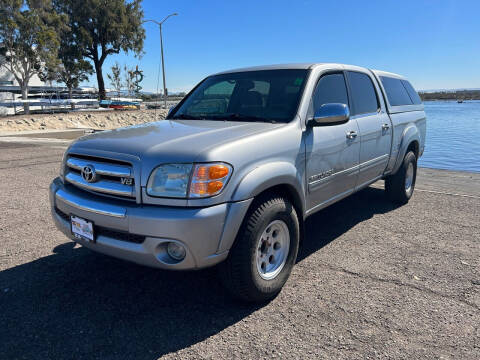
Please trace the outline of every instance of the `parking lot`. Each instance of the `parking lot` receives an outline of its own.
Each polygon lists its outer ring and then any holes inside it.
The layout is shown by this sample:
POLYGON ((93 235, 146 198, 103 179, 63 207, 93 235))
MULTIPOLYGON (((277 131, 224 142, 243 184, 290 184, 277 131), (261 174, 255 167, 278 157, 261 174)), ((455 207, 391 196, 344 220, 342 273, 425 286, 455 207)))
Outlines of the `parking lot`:
POLYGON ((415 196, 407 206, 397 207, 385 200, 381 182, 314 215, 307 220, 306 237, 291 277, 278 297, 266 305, 246 305, 231 300, 217 281, 214 269, 191 272, 171 272, 147 268, 94 253, 71 242, 55 229, 49 213, 48 184, 58 174, 61 157, 69 141, 69 136, 58 136, 54 142, 46 138, 34 140, 0 138, 0 325, 0 359, 106 359, 209 358, 216 359, 247 358, 396 358, 400 359, 445 358, 480 359, 480 174, 420 170, 415 196))

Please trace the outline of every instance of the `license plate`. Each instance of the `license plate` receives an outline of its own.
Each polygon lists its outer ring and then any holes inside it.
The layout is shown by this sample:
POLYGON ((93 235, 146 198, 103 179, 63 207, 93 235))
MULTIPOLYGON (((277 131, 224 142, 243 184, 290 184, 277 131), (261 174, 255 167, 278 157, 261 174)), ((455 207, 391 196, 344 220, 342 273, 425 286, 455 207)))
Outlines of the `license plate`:
POLYGON ((94 235, 93 222, 84 219, 76 216, 71 215, 70 220, 71 218, 71 230, 73 235, 77 238, 84 239, 93 242, 95 241, 94 235))

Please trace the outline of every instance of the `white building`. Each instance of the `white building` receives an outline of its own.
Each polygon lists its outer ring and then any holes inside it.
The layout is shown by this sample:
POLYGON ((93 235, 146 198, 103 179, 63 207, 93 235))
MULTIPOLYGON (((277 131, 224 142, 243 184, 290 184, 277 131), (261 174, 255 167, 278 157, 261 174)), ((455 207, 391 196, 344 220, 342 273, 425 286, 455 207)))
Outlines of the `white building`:
MULTIPOLYGON (((0 67, 0 99, 8 98, 12 100, 12 93, 21 94, 20 88, 13 74, 3 67, 0 67), (4 95, 7 93, 7 96, 4 95)), ((32 90, 35 88, 45 88, 46 84, 39 79, 37 75, 33 75, 29 82, 29 85, 32 90)))
MULTIPOLYGON (((15 107, 13 107, 13 102, 21 99, 21 89, 13 74, 4 67, 0 67, 0 115, 13 114, 15 107)), ((42 91, 50 87, 40 80, 38 76, 34 74, 29 82, 29 87, 30 93, 34 93, 42 91)))
MULTIPOLYGON (((66 87, 56 84, 54 85, 42 82, 37 75, 33 75, 29 82, 29 96, 30 110, 35 110, 44 109, 45 106, 52 106, 65 101, 58 97, 60 93, 67 91, 66 87)), ((21 98, 21 89, 12 73, 3 67, 0 67, 0 115, 10 115, 22 110, 23 106, 21 98)), ((96 88, 82 87, 74 90, 77 94, 81 94, 80 97, 90 97, 96 95, 96 88)), ((79 103, 78 99, 72 102, 79 103)))

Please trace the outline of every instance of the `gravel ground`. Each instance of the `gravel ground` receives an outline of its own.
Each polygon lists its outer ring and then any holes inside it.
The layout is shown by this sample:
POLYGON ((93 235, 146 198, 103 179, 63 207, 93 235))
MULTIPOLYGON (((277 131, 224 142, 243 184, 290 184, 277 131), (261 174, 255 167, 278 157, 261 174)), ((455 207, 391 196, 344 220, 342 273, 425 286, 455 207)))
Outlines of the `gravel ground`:
POLYGON ((306 238, 290 280, 277 298, 264 306, 239 304, 228 297, 218 283, 213 269, 194 272, 169 272, 143 267, 100 255, 74 245, 55 229, 50 217, 47 191, 49 183, 57 174, 64 144, 39 145, 12 142, 4 143, 0 141, 0 231, 0 359, 120 359, 195 358, 229 359, 290 358, 393 358, 397 359, 442 358, 480 359, 480 196, 480 175, 466 176, 470 188, 457 185, 454 173, 421 170, 416 194, 407 206, 393 207, 385 198, 379 183, 308 218, 306 238), (429 177, 444 178, 441 191, 468 196, 447 195, 428 188, 429 177))

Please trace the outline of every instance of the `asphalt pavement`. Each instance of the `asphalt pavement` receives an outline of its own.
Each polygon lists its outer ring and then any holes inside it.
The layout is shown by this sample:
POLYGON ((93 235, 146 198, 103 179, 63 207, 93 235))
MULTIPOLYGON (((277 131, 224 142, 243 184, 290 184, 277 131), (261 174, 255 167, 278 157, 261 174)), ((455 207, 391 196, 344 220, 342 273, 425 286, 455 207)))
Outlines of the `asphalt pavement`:
POLYGON ((0 359, 109 359, 208 358, 214 359, 309 358, 351 359, 380 358, 411 359, 480 359, 480 174, 459 173, 420 169, 416 192, 408 205, 397 207, 386 200, 380 182, 314 215, 307 220, 306 238, 289 281, 276 299, 265 305, 245 305, 232 300, 220 286, 214 269, 191 272, 169 272, 140 266, 98 254, 73 244, 55 229, 49 213, 48 184, 58 173, 62 154, 68 144, 68 135, 56 140, 0 139, 0 359))

